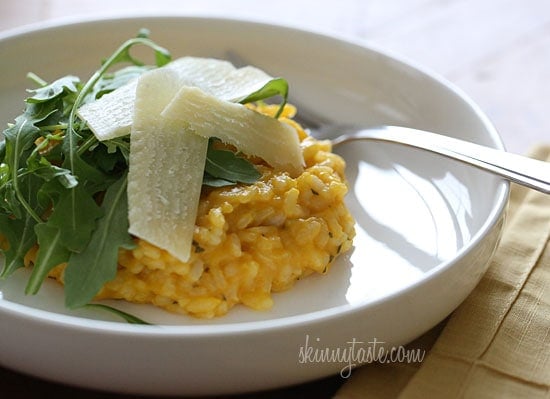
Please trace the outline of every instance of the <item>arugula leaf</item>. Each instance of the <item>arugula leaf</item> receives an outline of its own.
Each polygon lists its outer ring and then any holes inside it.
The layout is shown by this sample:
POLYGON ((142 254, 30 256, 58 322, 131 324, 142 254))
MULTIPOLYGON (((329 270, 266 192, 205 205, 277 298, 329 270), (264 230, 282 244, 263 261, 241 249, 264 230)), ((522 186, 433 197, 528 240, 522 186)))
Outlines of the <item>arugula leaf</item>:
POLYGON ((203 186, 214 187, 222 187, 233 186, 237 184, 236 182, 227 180, 221 178, 217 178, 205 172, 203 176, 203 180, 202 182, 203 186))
MULTIPOLYGON (((0 277, 4 278, 10 275, 17 269, 24 266, 24 257, 28 251, 36 242, 36 236, 34 231, 34 227, 37 222, 29 213, 23 213, 20 218, 15 218, 9 215, 4 214, 0 214, 0 233, 6 237, 9 243, 9 248, 4 251, 5 259, 5 263, 2 271, 0 277)), ((32 175, 29 175, 21 180, 20 193, 28 205, 41 212, 43 208, 38 199, 39 179, 32 175)))
POLYGON ((33 162, 27 162, 28 167, 30 173, 34 173, 35 175, 40 177, 46 181, 50 181, 54 179, 57 179, 63 187, 69 189, 75 187, 78 183, 76 177, 68 170, 51 164, 46 158, 42 157, 38 160, 33 158, 33 162))
POLYGON ((105 94, 111 92, 137 78, 145 72, 150 70, 154 67, 143 65, 144 66, 132 65, 111 73, 107 73, 102 76, 94 86, 89 99, 86 101, 93 101, 98 99, 105 94))
POLYGON ((107 311, 116 315, 120 317, 130 324, 151 325, 151 324, 137 317, 125 312, 107 305, 95 303, 91 303, 84 305, 84 307, 93 309, 97 309, 107 311))
POLYGON ((49 272, 56 266, 68 260, 70 252, 62 243, 62 232, 59 228, 53 227, 45 223, 40 223, 35 226, 35 232, 38 240, 39 248, 33 269, 25 290, 25 294, 37 294, 43 281, 49 272))
POLYGON ((266 83, 265 85, 258 90, 250 94, 244 98, 236 100, 242 104, 259 101, 278 95, 282 96, 282 101, 276 114, 274 118, 278 118, 281 114, 288 100, 289 87, 288 83, 285 79, 281 78, 274 78, 266 83))
POLYGON ((130 49, 134 46, 138 44, 146 45, 154 50, 155 61, 158 68, 165 65, 171 61, 171 53, 164 48, 158 45, 149 39, 150 32, 146 29, 141 29, 136 37, 125 42, 109 59, 104 62, 104 66, 108 64, 108 67, 113 64, 127 62, 137 66, 143 66, 144 63, 134 58, 130 53, 130 49))
POLYGON ((34 95, 26 99, 26 103, 40 103, 52 100, 62 95, 67 92, 71 92, 73 93, 77 92, 77 85, 80 81, 78 77, 68 75, 57 80, 48 85, 38 88, 39 89, 28 90, 29 92, 34 93, 34 95))
POLYGON ((19 168, 14 168, 14 163, 16 166, 23 165, 30 153, 35 140, 40 136, 40 129, 35 125, 44 120, 52 113, 56 111, 56 107, 46 103, 28 104, 24 113, 15 119, 15 124, 11 124, 4 131, 6 151, 5 156, 5 161, 13 172, 19 168))
MULTIPOLYGON (((237 183, 237 182, 251 184, 257 181, 261 175, 256 169, 253 164, 244 158, 238 156, 233 152, 228 150, 216 149, 214 145, 215 140, 209 140, 209 144, 206 158, 205 171, 207 175, 206 183, 219 187, 222 181, 237 183), (208 176, 212 177, 217 179, 210 179, 208 176)), ((206 182, 203 178, 203 184, 206 182)))
POLYGON ((118 171, 122 170, 126 170, 129 164, 129 159, 130 147, 129 136, 126 136, 95 143, 84 155, 83 153, 83 159, 95 165, 103 172, 110 175, 117 174, 118 171))
POLYGON ((91 196, 89 196, 82 186, 77 186, 70 191, 66 191, 55 205, 52 213, 48 219, 47 224, 52 228, 56 228, 60 230, 60 242, 69 250, 75 252, 80 252, 87 246, 92 233, 96 226, 96 220, 102 215, 102 211, 91 196))
POLYGON ((102 206, 103 216, 99 221, 88 245, 82 252, 72 254, 65 272, 65 282, 66 306, 73 309, 83 306, 90 302, 105 283, 113 279, 116 275, 119 247, 131 249, 134 244, 128 232, 127 201, 127 195, 126 190, 127 178, 126 174, 108 188, 102 206))
POLYGON ((4 266, 0 274, 0 278, 6 278, 19 268, 24 266, 24 257, 28 251, 36 243, 36 237, 33 229, 37 222, 28 215, 23 219, 12 219, 5 215, 0 215, 0 233, 6 237, 9 243, 9 248, 3 251, 5 258, 4 266))

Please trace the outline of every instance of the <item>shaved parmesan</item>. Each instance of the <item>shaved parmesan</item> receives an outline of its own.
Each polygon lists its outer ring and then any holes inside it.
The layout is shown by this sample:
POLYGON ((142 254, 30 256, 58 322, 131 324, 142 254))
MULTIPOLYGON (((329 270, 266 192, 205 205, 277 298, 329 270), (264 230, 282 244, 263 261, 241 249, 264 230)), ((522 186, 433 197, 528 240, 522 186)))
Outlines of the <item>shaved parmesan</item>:
POLYGON ((263 71, 253 66, 246 66, 233 71, 226 77, 224 85, 214 92, 205 91, 223 100, 234 102, 239 102, 250 95, 252 93, 257 91, 267 84, 267 83, 274 78, 267 74, 263 71))
POLYGON ((224 87, 227 77, 236 70, 231 63, 227 61, 209 58, 187 57, 182 57, 168 64, 164 68, 172 70, 178 75, 178 88, 185 86, 191 86, 198 87, 208 93, 215 95, 224 87))
POLYGON ((162 117, 179 123, 203 138, 215 137, 226 143, 233 145, 240 151, 246 154, 260 157, 277 170, 286 171, 292 176, 297 176, 302 172, 304 163, 298 137, 295 130, 290 126, 278 120, 251 110, 240 104, 231 103, 207 94, 195 87, 183 87, 179 91, 161 114, 162 117))
MULTIPOLYGON (((207 93, 224 100, 237 102, 245 98, 250 94, 260 89, 273 78, 258 68, 248 66, 238 69, 227 61, 209 58, 191 57, 182 57, 159 69, 170 70, 174 72, 174 79, 173 83, 176 88, 187 86, 197 87, 207 93)), ((134 103, 136 99, 136 79, 93 102, 84 105, 78 111, 78 116, 85 121, 98 140, 102 141, 111 139, 129 134, 132 124, 134 103)))
MULTIPOLYGON (((78 111, 78 116, 84 120, 100 142, 129 134, 133 121, 133 112, 136 95, 137 78, 127 84, 103 96, 96 101, 84 105, 78 111)), ((200 87, 207 92, 214 93, 223 86, 226 76, 236 69, 231 63, 221 60, 206 58, 184 57, 174 61, 159 69, 173 71, 173 84, 176 89, 186 85, 200 87)))
POLYGON ((133 118, 133 113, 137 80, 135 79, 123 86, 109 93, 104 95, 98 100, 84 105, 77 111, 78 116, 82 119, 87 122, 88 126, 93 132, 99 141, 107 140, 126 135, 129 133, 133 118))
POLYGON ((130 233, 166 250, 174 256, 183 261, 188 260, 191 250, 196 215, 201 189, 208 139, 197 135, 182 128, 180 124, 163 117, 160 113, 176 94, 179 78, 175 71, 167 69, 159 69, 140 76, 137 86, 133 124, 131 135, 130 162, 128 181, 129 229, 130 233))
POLYGON ((201 191, 209 138, 214 137, 234 146, 244 154, 260 157, 276 169, 297 177, 302 171, 304 163, 296 131, 289 125, 230 101, 239 101, 265 86, 272 78, 259 69, 248 67, 237 69, 225 61, 187 57, 175 61, 168 66, 147 72, 123 90, 119 89, 97 101, 95 106, 82 111, 93 111, 87 122, 90 128, 100 130, 98 137, 109 138, 131 128, 129 175, 128 184, 129 232, 165 250, 183 262, 190 258, 197 211, 201 191), (133 111, 129 119, 120 113, 128 112, 128 102, 132 102, 133 111), (94 123, 95 118, 101 118, 101 123, 94 123), (112 113, 118 115, 116 120, 111 118, 112 113))

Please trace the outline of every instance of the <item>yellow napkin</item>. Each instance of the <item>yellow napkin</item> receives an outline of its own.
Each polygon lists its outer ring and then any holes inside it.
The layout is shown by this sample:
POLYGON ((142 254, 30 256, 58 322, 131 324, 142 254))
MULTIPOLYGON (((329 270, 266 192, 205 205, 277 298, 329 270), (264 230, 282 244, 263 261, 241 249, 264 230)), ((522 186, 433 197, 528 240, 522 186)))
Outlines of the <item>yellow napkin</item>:
MULTIPOLYGON (((424 348, 429 351, 423 363, 412 364, 368 365, 356 370, 336 394, 337 399, 374 398, 378 399, 471 398, 550 398, 550 196, 512 184, 510 201, 503 236, 487 273, 472 293, 448 320, 408 346, 412 349, 424 348)), ((538 146, 529 156, 550 162, 550 146, 538 146)))

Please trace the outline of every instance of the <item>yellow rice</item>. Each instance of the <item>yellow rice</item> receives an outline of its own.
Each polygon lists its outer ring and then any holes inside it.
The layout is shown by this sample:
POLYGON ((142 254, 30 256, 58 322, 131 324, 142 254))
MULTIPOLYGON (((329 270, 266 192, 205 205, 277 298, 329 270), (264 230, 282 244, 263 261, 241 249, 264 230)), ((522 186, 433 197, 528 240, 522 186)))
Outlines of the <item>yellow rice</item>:
MULTIPOLYGON (((290 289, 297 280, 315 272, 323 274, 328 271, 335 257, 349 249, 354 235, 354 221, 344 203, 347 188, 344 175, 345 163, 341 157, 332 153, 330 142, 316 140, 308 136, 291 118, 296 110, 288 105, 281 120, 295 126, 301 142, 306 168, 300 176, 292 179, 287 173, 277 173, 259 161, 257 165, 263 176, 254 184, 212 189, 203 188, 196 222, 192 254, 188 262, 181 262, 165 251, 137 238, 134 250, 120 250, 118 271, 115 279, 107 283, 97 295, 97 299, 115 298, 138 303, 149 303, 170 311, 202 318, 209 318, 224 315, 236 304, 243 304, 255 310, 267 310, 274 304, 271 293, 290 289)), ((62 282, 64 265, 60 265, 51 272, 50 276, 62 282)), ((260 106, 257 111, 271 113, 275 110, 270 106, 260 106)), ((34 249, 27 256, 27 263, 32 263, 34 249)))

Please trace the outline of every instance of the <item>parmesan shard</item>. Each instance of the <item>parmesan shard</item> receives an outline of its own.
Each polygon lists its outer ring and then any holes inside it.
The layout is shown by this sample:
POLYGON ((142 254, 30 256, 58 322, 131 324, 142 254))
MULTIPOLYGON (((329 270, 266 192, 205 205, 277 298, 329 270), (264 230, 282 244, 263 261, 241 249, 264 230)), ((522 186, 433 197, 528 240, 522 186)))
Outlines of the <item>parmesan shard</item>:
POLYGON ((226 143, 235 146, 239 151, 248 155, 260 157, 277 170, 286 171, 295 178, 303 171, 304 161, 298 137, 294 128, 278 120, 249 109, 242 105, 225 101, 206 93, 195 87, 182 87, 161 114, 165 118, 185 126, 199 136, 204 138, 215 137, 226 143))
MULTIPOLYGON (((218 59, 195 57, 188 56, 177 59, 159 69, 170 70, 174 72, 174 87, 190 86, 197 87, 210 94, 224 100, 238 102, 262 87, 273 78, 261 70, 251 66, 236 69, 230 62, 218 59)), ((132 126, 133 111, 136 94, 137 79, 134 80, 93 102, 84 105, 76 112, 80 118, 87 122, 88 126, 100 142, 129 134, 132 126)))
POLYGON ((298 137, 294 128, 273 118, 260 114, 232 101, 239 101, 260 89, 273 78, 253 66, 237 69, 225 61, 188 57, 184 57, 166 66, 145 73, 136 80, 91 104, 80 112, 99 139, 107 139, 131 133, 128 184, 129 232, 168 252, 181 261, 189 260, 201 190, 209 138, 215 136, 246 154, 260 157, 275 168, 297 177, 303 170, 303 159, 298 137))
POLYGON ((161 113, 177 92, 179 79, 177 72, 167 69, 157 69, 141 76, 136 86, 135 105, 131 135, 130 162, 128 180, 129 232, 165 250, 182 261, 187 261, 190 256, 197 209, 200 196, 208 139, 189 132, 179 124, 163 117, 161 113))
POLYGON ((232 102, 239 102, 249 96, 250 94, 259 90, 269 82, 273 78, 262 70, 252 66, 247 66, 237 69, 226 75, 225 84, 217 90, 213 92, 206 92, 220 99, 232 102))
MULTIPOLYGON (((86 122, 99 141, 104 141, 129 134, 132 126, 134 105, 136 98, 136 89, 138 78, 132 81, 95 101, 84 105, 77 112, 78 116, 86 122)), ((224 86, 226 77, 235 70, 234 66, 227 61, 207 58, 189 57, 182 57, 158 69, 169 70, 173 72, 173 84, 176 89, 185 85, 200 87, 207 92, 214 94, 224 86)))
POLYGON ((198 87, 209 94, 216 95, 225 86, 227 77, 236 70, 230 62, 218 59, 194 57, 187 56, 177 59, 163 67, 172 70, 177 73, 179 87, 188 86, 198 87))
POLYGON ((83 105, 77 112, 78 116, 86 122, 99 141, 103 141, 123 136, 128 134, 131 126, 135 99, 135 92, 137 84, 137 79, 135 79, 113 91, 104 95, 99 100, 83 105))

